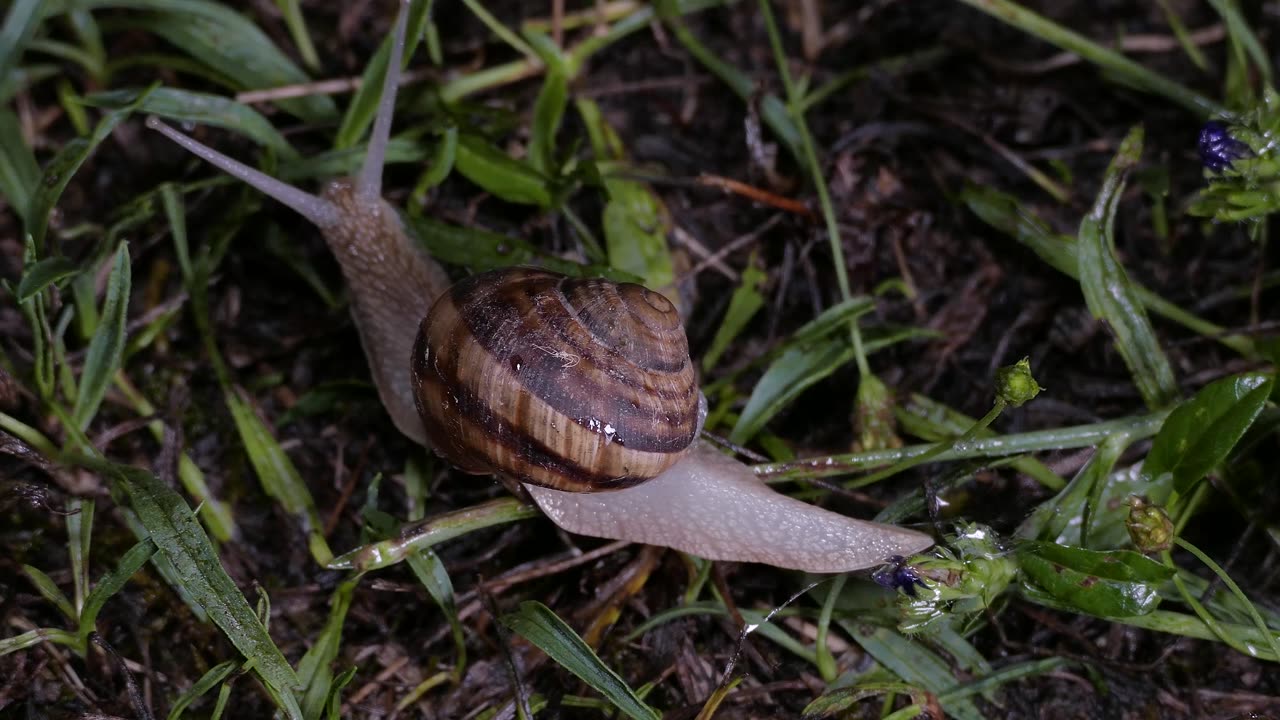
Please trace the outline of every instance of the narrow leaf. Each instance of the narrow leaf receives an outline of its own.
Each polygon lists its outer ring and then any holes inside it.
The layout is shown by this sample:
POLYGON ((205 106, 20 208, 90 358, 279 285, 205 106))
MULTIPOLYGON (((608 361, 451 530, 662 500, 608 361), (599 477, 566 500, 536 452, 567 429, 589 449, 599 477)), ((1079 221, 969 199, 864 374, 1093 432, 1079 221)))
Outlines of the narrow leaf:
POLYGON ((50 285, 79 273, 79 268, 76 263, 63 256, 52 256, 44 259, 25 269, 17 288, 17 298, 20 303, 26 301, 50 285))
POLYGON ((1179 392, 1171 368, 1160 346, 1145 310, 1123 267, 1116 256, 1114 242, 1114 219, 1128 172, 1137 164, 1142 150, 1143 134, 1141 126, 1135 126, 1126 137, 1106 173, 1103 185, 1092 209, 1082 222, 1079 231, 1079 279, 1088 307, 1094 316, 1105 321, 1114 334, 1117 349, 1123 358, 1148 406, 1154 409, 1163 407, 1176 398, 1179 392))
MULTIPOLYGON (((149 472, 92 458, 79 458, 82 464, 106 476, 125 494, 162 556, 171 562, 177 577, 190 598, 202 608, 239 651, 254 664, 254 668, 268 686, 282 697, 292 698, 292 691, 299 686, 298 678, 268 634, 252 608, 223 568, 208 537, 183 499, 149 472)), ((302 717, 294 702, 291 709, 290 717, 302 717)))
POLYGON ((145 91, 134 89, 118 89, 90 94, 83 100, 86 104, 111 110, 133 105, 137 111, 160 116, 177 121, 224 128, 242 135, 265 147, 275 150, 285 159, 295 158, 299 154, 268 120, 251 107, 219 95, 163 87, 145 91))
POLYGON ((7 108, 0 108, 0 197, 4 198, 25 224, 27 220, 31 193, 40 179, 40 169, 31 148, 26 145, 15 114, 7 108))
POLYGON ((552 611, 544 605, 535 601, 524 601, 517 612, 502 616, 501 622, 510 629, 524 637, 563 667, 599 692, 622 712, 634 720, 659 720, 659 714, 640 699, 613 670, 606 666, 584 641, 552 611))
POLYGON ((240 663, 236 661, 224 661, 205 672, 190 688, 175 699, 166 720, 179 720, 184 714, 187 707, 193 702, 221 683, 234 672, 240 663))
POLYGON ((120 367, 124 346, 128 304, 131 287, 131 268, 127 244, 122 242, 116 252, 113 267, 107 282, 107 292, 101 314, 101 319, 89 344, 72 416, 76 426, 83 430, 96 414, 112 378, 120 367))
POLYGON ((707 373, 714 368, 720 357, 737 336, 741 333, 748 323, 765 304, 765 299, 761 292, 761 288, 768 278, 767 273, 758 266, 756 253, 753 253, 742 273, 740 285, 735 289, 720 325, 702 361, 702 371, 707 373))
POLYGON ((454 166, 461 174, 486 191, 497 197, 512 203, 537 205, 544 208, 552 205, 552 197, 548 179, 529 166, 514 159, 481 137, 460 132, 454 166))
POLYGON ((152 557, 156 550, 154 542, 148 538, 137 543, 122 556, 116 568, 103 576, 89 593, 79 619, 79 636, 87 640, 89 634, 96 629, 96 618, 108 599, 120 591, 128 580, 152 557))

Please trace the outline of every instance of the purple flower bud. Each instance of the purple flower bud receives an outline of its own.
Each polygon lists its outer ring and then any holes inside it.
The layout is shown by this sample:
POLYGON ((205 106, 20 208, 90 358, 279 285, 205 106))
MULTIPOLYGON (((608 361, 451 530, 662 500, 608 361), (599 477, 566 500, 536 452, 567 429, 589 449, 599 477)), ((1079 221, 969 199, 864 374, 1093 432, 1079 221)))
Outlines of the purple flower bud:
POLYGON ((901 590, 911 597, 916 597, 916 586, 927 587, 925 582, 916 569, 906 562, 906 558, 899 556, 892 556, 886 565, 872 573, 873 581, 885 588, 901 590))
POLYGON ((1198 149, 1203 165, 1212 172, 1219 173, 1231 167, 1235 160, 1250 155, 1250 148, 1246 144, 1232 137, 1228 128, 1223 123, 1216 121, 1208 121, 1202 128, 1199 135, 1198 149))

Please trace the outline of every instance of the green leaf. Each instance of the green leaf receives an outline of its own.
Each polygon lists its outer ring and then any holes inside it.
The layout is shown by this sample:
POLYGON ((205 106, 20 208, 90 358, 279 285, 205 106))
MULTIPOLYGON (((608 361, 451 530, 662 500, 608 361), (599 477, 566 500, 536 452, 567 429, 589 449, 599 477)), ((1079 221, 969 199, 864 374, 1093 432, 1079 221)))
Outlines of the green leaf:
POLYGON ((329 616, 316 641, 307 651, 298 665, 298 676, 304 687, 302 707, 306 718, 320 718, 331 693, 333 678, 331 664, 336 659, 341 646, 343 625, 359 580, 357 576, 342 582, 331 596, 329 616))
POLYGON ((80 273, 79 267, 69 259, 63 256, 52 256, 44 259, 25 269, 17 288, 17 300, 23 303, 50 285, 80 273))
POLYGON ((536 265, 574 277, 604 277, 620 282, 641 282, 639 277, 606 266, 581 264, 548 254, 529 241, 522 238, 504 235, 478 228, 454 225, 430 217, 410 215, 406 217, 406 225, 412 238, 433 257, 447 264, 467 267, 477 272, 516 265, 536 265))
POLYGON ((1259 415, 1276 385, 1274 377, 1257 372, 1224 378, 1201 389, 1194 397, 1175 408, 1163 424, 1143 465, 1142 472, 1147 480, 1154 481, 1166 473, 1172 474, 1174 490, 1183 495, 1198 481, 1224 460, 1259 415))
POLYGON ((42 253, 50 213, 73 176, 98 146, 133 109, 126 108, 106 114, 96 126, 92 135, 87 138, 75 138, 65 144, 43 169, 40 181, 35 187, 30 197, 26 225, 27 233, 31 235, 38 253, 42 253))
POLYGON ((89 344, 72 414, 72 419, 77 427, 83 430, 96 414, 112 378, 120 367, 124 346, 128 304, 131 287, 131 267, 127 244, 122 242, 116 252, 113 267, 107 282, 107 291, 102 310, 101 319, 89 344))
POLYGON ((802 392, 856 358, 855 349, 846 337, 834 334, 838 326, 832 321, 837 315, 851 320, 871 310, 873 302, 866 298, 855 298, 829 310, 797 331, 790 344, 770 365, 757 383, 730 436, 732 443, 745 444, 770 420, 780 412, 802 392))
POLYGON ((260 418, 238 388, 225 387, 224 398, 246 451, 265 492, 283 506, 285 510, 299 519, 308 537, 308 546, 314 560, 323 566, 331 562, 333 555, 323 535, 323 523, 316 508, 314 500, 299 472, 282 448, 272 432, 260 418))
POLYGON ((528 162, 534 169, 547 176, 553 175, 558 166, 555 156, 556 136, 568 102, 568 78, 561 68, 553 65, 549 67, 534 106, 528 151, 528 162))
POLYGON ((34 189, 40 180, 40 169, 31 148, 26 145, 15 114, 7 108, 0 108, 0 197, 4 198, 23 222, 27 221, 30 197, 34 189))
POLYGON ((1143 133, 1141 126, 1135 126, 1126 137, 1106 173, 1103 186, 1092 209, 1080 225, 1078 245, 1079 280, 1088 306, 1094 316, 1105 321, 1114 334, 1117 349, 1123 358, 1148 406, 1154 409, 1166 406, 1178 396, 1178 389, 1170 366, 1159 344, 1142 303, 1115 253, 1113 232, 1115 215, 1128 172, 1137 164, 1142 150, 1143 133))
POLYGON ((47 574, 35 567, 23 563, 22 567, 24 572, 43 598, 55 605, 60 612, 70 620, 75 620, 76 612, 70 601, 47 574))
POLYGON ((1105 617, 1127 617, 1149 614, 1159 603, 1158 584, 1173 577, 1174 570, 1131 550, 1097 551, 1045 542, 1026 542, 1018 548, 1018 561, 1024 576, 1056 599, 1083 612, 1105 617))
POLYGON ((729 345, 743 330, 751 319, 766 304, 761 290, 769 275, 757 265, 757 253, 753 252, 742 273, 740 285, 735 289, 720 325, 702 361, 703 374, 710 372, 729 345))
MULTIPOLYGON (((369 59, 361 76, 361 84, 352 97, 343 117, 334 141, 334 149, 348 149, 357 146, 372 123, 383 92, 386 72, 394 37, 389 33, 383 40, 375 54, 369 59)), ((424 29, 429 20, 429 0, 413 0, 410 7, 406 28, 406 44, 402 62, 407 66, 423 34, 424 29)))
POLYGON ((137 543, 122 556, 116 568, 103 576, 89 593, 79 619, 79 636, 87 641, 88 635, 96 629, 96 619, 101 609, 109 599, 121 590, 125 584, 156 552, 156 544, 149 538, 137 543))
POLYGON ((32 35, 51 11, 46 0, 16 0, 10 4, 0 31, 0 78, 10 77, 32 35))
POLYGON ((299 685, 298 678, 251 607, 222 566, 208 537, 200 526, 190 508, 180 496, 148 471, 83 456, 79 463, 108 477, 126 496, 162 556, 170 562, 182 587, 192 601, 200 606, 240 652, 250 661, 267 686, 283 699, 290 718, 302 718, 292 693, 299 685))
POLYGON ((536 205, 545 208, 552 204, 550 181, 540 173, 524 163, 517 161, 481 137, 463 132, 459 134, 455 163, 456 169, 465 177, 492 195, 512 203, 536 205))
POLYGON ((659 720, 660 715, 640 699, 613 670, 606 666, 584 641, 550 609, 536 601, 521 602, 519 610, 501 617, 501 622, 510 629, 528 640, 564 668, 598 691, 623 713, 634 720, 659 720))
POLYGON ((219 95, 161 87, 149 91, 134 89, 119 89, 89 94, 84 101, 91 106, 114 109, 132 106, 138 111, 156 115, 177 121, 224 128, 242 135, 265 147, 273 149, 286 159, 296 158, 298 153, 268 120, 251 107, 219 95))
MULTIPOLYGON (((295 65, 251 20, 226 6, 206 0, 78 0, 89 7, 107 7, 154 11, 137 19, 137 26, 161 36, 170 43, 234 83, 233 88, 239 90, 270 88, 310 82, 309 76, 295 65)), ((274 101, 280 108, 306 121, 316 123, 331 121, 336 117, 336 107, 330 96, 312 95, 307 97, 274 101)))
MULTIPOLYGON (((925 689, 939 696, 959 686, 948 663, 926 644, 891 629, 841 619, 838 623, 876 661, 908 683, 925 689)), ((984 720, 984 716, 969 698, 960 697, 940 702, 948 717, 960 720, 984 720)))
POLYGON ((183 715, 187 707, 193 702, 221 683, 235 671, 240 664, 236 661, 224 661, 205 672, 190 688, 175 699, 166 720, 179 720, 183 715))

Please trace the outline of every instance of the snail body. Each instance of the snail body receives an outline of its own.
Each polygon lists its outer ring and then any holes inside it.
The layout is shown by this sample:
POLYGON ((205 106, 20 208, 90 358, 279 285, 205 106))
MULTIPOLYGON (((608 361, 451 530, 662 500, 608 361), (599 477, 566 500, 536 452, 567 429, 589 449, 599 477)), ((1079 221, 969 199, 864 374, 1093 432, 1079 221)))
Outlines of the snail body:
POLYGON ((637 285, 575 279, 526 267, 479 274, 450 287, 443 269, 410 241, 396 211, 381 198, 380 181, 404 46, 407 0, 401 0, 392 54, 364 165, 356 178, 330 181, 318 196, 301 191, 221 154, 150 117, 146 123, 201 158, 297 211, 318 227, 339 263, 352 298, 352 314, 381 399, 398 430, 433 449, 467 473, 496 474, 518 492, 526 493, 559 527, 578 534, 671 547, 714 560, 752 561, 812 572, 844 572, 878 565, 891 556, 915 554, 933 544, 927 534, 845 517, 774 492, 747 467, 697 439, 705 413, 679 315, 666 297, 637 285))

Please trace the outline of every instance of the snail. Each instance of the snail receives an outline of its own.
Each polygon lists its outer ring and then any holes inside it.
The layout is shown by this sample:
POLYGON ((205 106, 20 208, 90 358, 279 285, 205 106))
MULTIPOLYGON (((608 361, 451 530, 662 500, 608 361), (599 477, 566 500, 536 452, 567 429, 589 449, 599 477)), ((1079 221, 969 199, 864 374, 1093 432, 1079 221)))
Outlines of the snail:
POLYGON ((481 273, 451 286, 442 268, 409 240, 396 210, 381 197, 381 175, 403 55, 408 0, 401 0, 391 57, 367 153, 357 177, 326 182, 319 195, 304 192, 234 160, 149 116, 146 123, 189 151, 303 215, 320 230, 339 264, 351 294, 352 314, 381 400, 398 430, 470 473, 496 474, 514 491, 527 495, 554 523, 570 533, 670 547, 712 560, 750 561, 811 572, 843 572, 875 566, 894 556, 912 555, 932 545, 931 537, 912 530, 849 518, 773 491, 746 466, 699 439, 707 402, 698 390, 679 313, 666 297, 638 285, 569 278, 527 267, 481 273))

